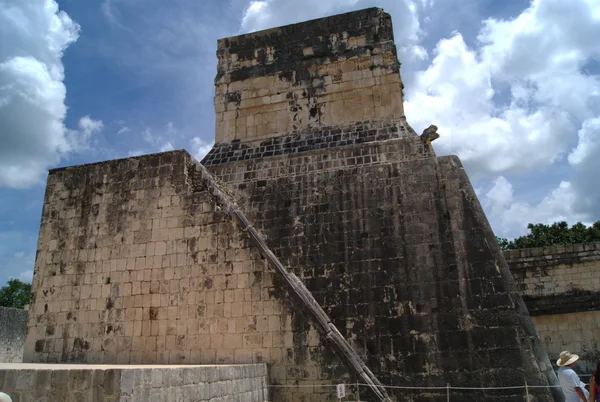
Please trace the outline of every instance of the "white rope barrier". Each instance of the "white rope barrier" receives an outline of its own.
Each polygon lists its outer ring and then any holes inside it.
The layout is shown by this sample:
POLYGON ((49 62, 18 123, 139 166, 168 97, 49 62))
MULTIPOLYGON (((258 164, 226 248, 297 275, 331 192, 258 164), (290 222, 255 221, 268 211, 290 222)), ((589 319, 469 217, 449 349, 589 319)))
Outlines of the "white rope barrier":
MULTIPOLYGON (((452 391, 470 391, 503 390, 515 390, 524 389, 528 401, 529 399, 531 389, 542 389, 561 388, 560 385, 530 385, 525 382, 525 384, 517 386, 491 387, 466 387, 460 386, 452 387, 449 383, 444 387, 437 386, 433 387, 399 386, 381 385, 382 388, 389 389, 407 390, 430 391, 438 391, 439 394, 446 394, 446 400, 449 402, 451 397, 452 391)), ((274 385, 268 385, 269 388, 333 388, 334 392, 337 385, 331 384, 301 384, 297 385, 281 384, 274 385)), ((347 395, 353 400, 360 401, 360 387, 369 387, 369 384, 356 382, 343 385, 354 387, 357 393, 353 396, 347 395)), ((345 390, 343 396, 338 394, 338 398, 340 401, 346 397, 345 390)))
MULTIPOLYGON (((401 386, 395 386, 381 385, 385 388, 392 389, 419 390, 445 390, 449 389, 458 390, 505 390, 516 389, 539 388, 561 388, 560 385, 539 385, 537 386, 525 384, 520 386, 494 387, 454 387, 449 384, 446 386, 431 387, 401 386)), ((305 385, 307 384, 293 385, 275 384, 277 385, 266 385, 270 388, 312 388, 316 387, 327 388, 335 388, 336 385, 319 384, 305 385)), ((360 386, 367 387, 370 385, 363 383, 349 383, 348 386, 360 386)))

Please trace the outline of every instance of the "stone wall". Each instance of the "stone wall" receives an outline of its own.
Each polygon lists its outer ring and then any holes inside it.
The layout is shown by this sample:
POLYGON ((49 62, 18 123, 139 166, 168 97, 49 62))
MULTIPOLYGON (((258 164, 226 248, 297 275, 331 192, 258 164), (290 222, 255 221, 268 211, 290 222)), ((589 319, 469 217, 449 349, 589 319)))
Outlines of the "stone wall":
POLYGON ((206 193, 194 193, 187 173, 190 157, 186 152, 177 151, 168 153, 52 171, 48 178, 48 189, 44 205, 33 286, 34 291, 25 356, 26 361, 44 362, 119 363, 185 363, 220 364, 261 362, 270 358, 269 348, 278 349, 282 358, 286 347, 292 347, 292 335, 280 330, 286 323, 286 314, 272 293, 272 274, 265 271, 264 262, 251 253, 242 234, 238 234, 226 218, 215 211, 206 193))
POLYGON ((365 10, 218 40, 218 73, 215 81, 216 143, 260 140, 297 130, 333 125, 350 121, 370 119, 403 119, 402 87, 393 36, 391 17, 380 9, 372 8, 365 10))
POLYGON ((36 402, 42 400, 72 402, 90 401, 121 402, 174 401, 198 402, 202 401, 221 402, 229 401, 254 402, 265 402, 269 401, 267 387, 267 372, 265 364, 229 366, 104 366, 82 365, 36 365, 20 364, 12 365, 0 364, 0 389, 11 397, 14 402, 36 402))
POLYGON ((0 362, 5 363, 14 363, 21 362, 23 357, 23 349, 26 336, 28 311, 10 308, 0 307, 0 362))
POLYGON ((581 368, 589 373, 594 370, 600 354, 600 243, 592 243, 505 251, 504 255, 519 287, 542 340, 551 358, 555 361, 562 350, 568 350, 581 355, 581 368))

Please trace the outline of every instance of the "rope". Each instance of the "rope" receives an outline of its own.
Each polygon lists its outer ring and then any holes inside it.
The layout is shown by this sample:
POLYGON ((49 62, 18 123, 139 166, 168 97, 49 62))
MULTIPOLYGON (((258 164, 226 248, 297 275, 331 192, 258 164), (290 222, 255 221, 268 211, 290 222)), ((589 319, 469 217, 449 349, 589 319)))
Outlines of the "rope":
MULTIPOLYGON (((536 386, 528 385, 515 386, 497 387, 455 387, 450 385, 446 386, 430 387, 400 386, 380 385, 384 388, 393 389, 420 390, 445 390, 449 389, 460 390, 505 390, 514 389, 537 388, 561 388, 560 385, 553 386, 551 385, 540 385, 536 386)), ((307 388, 311 387, 334 388, 337 386, 329 384, 299 385, 286 385, 278 384, 276 385, 268 385, 269 388, 307 388)), ((353 384, 346 384, 350 386, 355 385, 368 387, 371 385, 364 383, 351 383, 353 384)))

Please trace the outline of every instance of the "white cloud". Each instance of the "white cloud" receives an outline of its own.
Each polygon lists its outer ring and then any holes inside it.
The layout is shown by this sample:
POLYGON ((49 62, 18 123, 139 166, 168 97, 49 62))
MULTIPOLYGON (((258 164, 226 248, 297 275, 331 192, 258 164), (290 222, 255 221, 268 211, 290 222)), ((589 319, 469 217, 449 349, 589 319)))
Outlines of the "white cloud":
POLYGON ((486 205, 491 211, 493 215, 500 215, 513 201, 513 186, 505 177, 501 176, 494 181, 494 184, 490 190, 484 195, 480 189, 478 196, 485 195, 486 205))
POLYGON ((131 157, 139 156, 144 154, 144 151, 142 150, 132 150, 128 152, 128 156, 131 157))
POLYGON ((100 132, 104 126, 103 122, 100 120, 94 120, 88 115, 81 118, 78 123, 78 130, 68 130, 66 137, 70 145, 70 150, 76 152, 85 150, 89 148, 89 144, 93 134, 100 132))
POLYGON ((61 157, 80 146, 79 138, 70 135, 63 122, 66 115, 64 73, 61 59, 65 49, 78 39, 79 27, 66 13, 60 11, 55 0, 0 1, 0 128, 0 186, 25 187, 38 182, 48 167, 57 163, 61 157))
POLYGON ((103 0, 101 4, 101 9, 103 14, 107 20, 111 25, 120 26, 120 24, 118 20, 118 16, 115 14, 119 12, 113 8, 113 5, 112 0, 103 0))
POLYGON ((483 203, 490 213, 491 220, 496 221, 495 230, 498 235, 504 236, 515 237, 525 232, 528 223, 544 223, 548 224, 558 221, 569 221, 573 223, 579 221, 590 223, 588 215, 579 213, 574 209, 577 198, 577 194, 571 183, 564 181, 560 183, 558 187, 545 196, 539 203, 533 205, 529 202, 516 200, 512 184, 505 177, 501 176, 493 181, 493 185, 482 198, 483 203))
POLYGON ((102 121, 96 120, 91 119, 89 115, 82 117, 79 121, 79 127, 82 132, 86 135, 90 135, 95 132, 102 130, 103 126, 102 121))
MULTIPOLYGON (((407 89, 406 116, 418 131, 433 123, 438 126, 441 137, 434 145, 443 154, 457 154, 476 174, 490 174, 532 169, 555 163, 567 150, 569 138, 565 133, 574 132, 567 112, 548 105, 539 105, 534 110, 521 105, 515 97, 506 107, 499 107, 495 101, 494 74, 489 64, 481 59, 476 52, 468 48, 460 33, 451 38, 439 41, 431 67, 417 74, 415 86, 407 89)), ((514 91, 519 94, 523 87, 517 86, 514 91)))
POLYGON ((214 144, 214 141, 210 143, 206 142, 199 137, 195 137, 190 141, 190 145, 192 150, 192 155, 196 160, 201 161, 212 148, 214 144))
POLYGON ((588 213, 595 217, 595 220, 600 220, 600 187, 598 179, 598 175, 600 171, 600 117, 584 121, 581 128, 578 133, 578 145, 570 154, 568 160, 576 173, 572 180, 572 183, 577 193, 577 197, 574 203, 574 208, 581 213, 588 213))
POLYGON ((600 117, 594 119, 590 119, 583 122, 582 126, 578 133, 579 142, 576 148, 569 154, 568 159, 570 164, 576 166, 580 166, 592 161, 600 152, 600 117))
POLYGON ((117 135, 125 134, 126 133, 131 131, 131 129, 129 127, 125 126, 121 128, 117 131, 117 135))
POLYGON ((600 57, 600 42, 591 38, 600 37, 600 3, 589 1, 533 0, 527 9, 511 20, 487 19, 484 23, 473 48, 468 48, 460 32, 438 42, 431 65, 416 73, 415 86, 407 86, 406 116, 417 131, 431 124, 438 125, 441 137, 434 145, 439 154, 456 154, 464 161, 471 177, 493 179, 493 185, 482 197, 483 204, 505 233, 519 234, 529 222, 549 222, 560 219, 571 221, 591 221, 600 218, 600 189, 595 178, 600 168, 599 158, 591 157, 600 153, 600 79, 598 68, 588 66, 600 57), (522 200, 505 176, 507 174, 538 174, 541 181, 555 180, 556 187, 540 200, 522 200), (542 177, 548 167, 566 166, 556 170, 562 177, 542 177))
POLYGON ((31 283, 33 278, 33 270, 27 270, 20 273, 17 279, 21 280, 22 282, 31 283))
POLYGON ((584 119, 600 114, 600 81, 598 76, 586 74, 581 71, 582 66, 600 54, 600 42, 590 40, 588 35, 600 36, 600 5, 582 0, 565 3, 559 0, 537 0, 515 19, 508 21, 488 19, 478 37, 479 49, 469 49, 460 34, 439 42, 434 60, 427 70, 418 73, 415 87, 407 88, 408 98, 406 109, 408 118, 419 130, 434 121, 439 125, 442 136, 436 144, 442 153, 456 153, 479 172, 489 173, 532 169, 554 163, 568 152, 578 127, 584 119), (499 106, 496 97, 505 85, 510 89, 506 106, 499 106))
POLYGON ((241 24, 241 30, 245 32, 251 32, 270 27, 269 21, 272 17, 269 11, 269 1, 251 1, 244 13, 241 24))
POLYGON ((600 56, 600 42, 592 38, 600 37, 600 3, 587 0, 579 0, 567 2, 559 0, 534 0, 530 7, 512 21, 487 20, 478 38, 483 45, 482 56, 498 80, 527 83, 533 101, 554 106, 566 111, 579 122, 597 114, 600 98, 600 81, 597 75, 589 75, 582 72, 584 65, 592 59, 600 56))
POLYGON ((173 123, 169 122, 166 126, 164 135, 158 134, 154 134, 151 129, 147 128, 142 132, 142 136, 143 140, 150 144, 153 148, 152 151, 164 152, 173 150, 174 148, 171 141, 177 137, 177 131, 173 123))
POLYGON ((172 151, 174 149, 173 145, 169 142, 166 142, 165 144, 160 147, 159 151, 162 152, 172 151))

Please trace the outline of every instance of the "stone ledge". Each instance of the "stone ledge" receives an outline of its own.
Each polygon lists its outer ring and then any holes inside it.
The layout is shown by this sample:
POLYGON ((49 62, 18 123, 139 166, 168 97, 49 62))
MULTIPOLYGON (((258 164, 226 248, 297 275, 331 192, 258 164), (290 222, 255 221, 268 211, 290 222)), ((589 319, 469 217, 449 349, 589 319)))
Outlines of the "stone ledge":
MULTIPOLYGON (((291 177, 300 176, 312 173, 334 171, 345 169, 357 169, 375 165, 381 165, 413 161, 417 162, 435 157, 433 149, 415 136, 408 136, 403 138, 397 138, 361 144, 349 145, 343 147, 329 148, 298 154, 282 155, 265 158, 257 158, 245 161, 207 165, 208 169, 221 180, 231 185, 237 184, 248 185, 252 182, 268 180, 282 176, 291 177)), ((196 191, 202 190, 202 186, 194 186, 194 181, 191 182, 196 191)))
POLYGON ((345 125, 340 125, 299 130, 291 133, 275 137, 247 142, 237 142, 216 144, 201 162, 206 166, 278 156, 301 154, 325 149, 338 148, 355 145, 363 146, 366 144, 380 141, 410 137, 416 137, 416 133, 412 129, 405 121, 364 120, 345 125))
POLYGON ((515 269, 525 269, 533 267, 549 266, 563 264, 572 264, 590 261, 600 261, 600 242, 565 245, 546 247, 511 250, 505 250, 503 254, 511 270, 515 269))
POLYGON ((337 15, 264 30, 218 40, 218 77, 230 72, 232 81, 256 77, 274 73, 292 71, 297 63, 311 64, 314 59, 327 58, 334 61, 341 57, 348 58, 371 53, 374 47, 388 45, 388 51, 395 53, 391 17, 380 8, 369 8, 337 15), (329 36, 335 35, 335 41, 329 36), (244 63, 250 60, 255 63, 244 63))
POLYGON ((573 291, 560 294, 543 296, 530 296, 524 295, 523 299, 528 309, 531 316, 562 314, 591 311, 600 311, 600 292, 586 291, 573 291))
POLYGON ((96 401, 146 402, 150 400, 185 400, 204 401, 225 400, 254 401, 268 401, 267 378, 267 368, 265 364, 242 365, 115 365, 35 364, 0 364, 0 389, 10 395, 16 401, 35 401, 45 398, 70 402, 85 400, 96 401))

